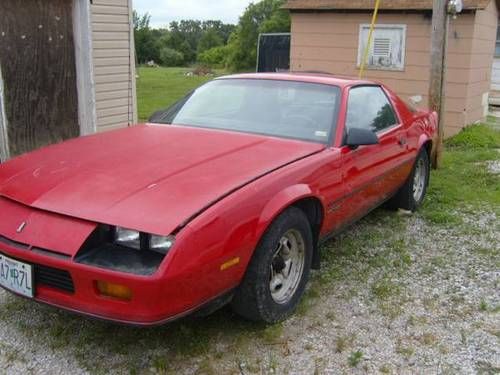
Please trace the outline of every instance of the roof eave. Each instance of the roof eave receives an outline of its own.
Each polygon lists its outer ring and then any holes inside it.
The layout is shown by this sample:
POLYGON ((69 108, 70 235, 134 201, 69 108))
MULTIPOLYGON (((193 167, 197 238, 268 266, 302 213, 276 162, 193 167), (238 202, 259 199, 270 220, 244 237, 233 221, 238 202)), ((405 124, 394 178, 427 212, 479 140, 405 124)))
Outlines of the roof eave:
MULTIPOLYGON (((346 0, 288 0, 288 2, 281 7, 292 11, 309 11, 313 10, 324 11, 365 11, 374 9, 374 3, 366 1, 346 0)), ((384 0, 381 5, 380 10, 397 11, 427 11, 432 10, 432 0, 384 0)), ((486 8, 492 0, 465 0, 464 10, 481 10, 486 8)))

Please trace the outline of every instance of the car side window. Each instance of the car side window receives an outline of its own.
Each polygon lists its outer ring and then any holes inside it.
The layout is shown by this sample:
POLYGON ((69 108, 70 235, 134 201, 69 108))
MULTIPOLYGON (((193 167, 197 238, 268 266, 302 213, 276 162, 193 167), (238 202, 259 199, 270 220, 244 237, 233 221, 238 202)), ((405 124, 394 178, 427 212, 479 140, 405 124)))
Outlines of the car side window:
POLYGON ((361 86, 350 90, 349 95, 346 122, 346 130, 353 128, 362 128, 371 130, 377 132, 396 125, 398 122, 393 108, 387 97, 381 88, 377 86, 361 86))

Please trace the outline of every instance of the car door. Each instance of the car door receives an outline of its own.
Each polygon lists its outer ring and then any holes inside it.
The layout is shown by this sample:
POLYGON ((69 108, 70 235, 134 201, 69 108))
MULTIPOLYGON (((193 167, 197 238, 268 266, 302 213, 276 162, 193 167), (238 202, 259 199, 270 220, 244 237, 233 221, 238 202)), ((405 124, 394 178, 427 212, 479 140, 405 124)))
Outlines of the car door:
POLYGON ((341 147, 343 180, 349 193, 343 201, 343 205, 347 205, 350 209, 349 214, 351 221, 362 216, 392 195, 403 183, 405 173, 402 169, 401 161, 405 154, 407 146, 405 130, 393 105, 383 88, 376 85, 353 86, 349 91, 348 96, 347 112, 344 126, 346 136, 351 128, 360 128, 369 129, 376 133, 380 144, 359 147, 354 149, 347 146, 341 147))

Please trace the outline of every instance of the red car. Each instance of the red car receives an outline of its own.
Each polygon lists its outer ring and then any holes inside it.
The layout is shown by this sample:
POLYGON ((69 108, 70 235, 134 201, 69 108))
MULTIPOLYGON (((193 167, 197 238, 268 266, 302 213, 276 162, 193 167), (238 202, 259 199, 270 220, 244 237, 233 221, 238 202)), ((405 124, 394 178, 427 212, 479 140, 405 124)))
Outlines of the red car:
POLYGON ((63 309, 118 322, 139 325, 158 325, 194 312, 207 313, 227 303, 244 318, 272 323, 290 316, 302 296, 311 270, 320 267, 319 244, 383 203, 413 211, 423 202, 429 179, 429 160, 435 146, 436 114, 412 109, 386 87, 377 83, 318 74, 290 74, 252 74, 224 77, 203 85, 167 110, 155 113, 148 124, 72 140, 24 155, 0 165, 0 285, 16 294, 63 309))

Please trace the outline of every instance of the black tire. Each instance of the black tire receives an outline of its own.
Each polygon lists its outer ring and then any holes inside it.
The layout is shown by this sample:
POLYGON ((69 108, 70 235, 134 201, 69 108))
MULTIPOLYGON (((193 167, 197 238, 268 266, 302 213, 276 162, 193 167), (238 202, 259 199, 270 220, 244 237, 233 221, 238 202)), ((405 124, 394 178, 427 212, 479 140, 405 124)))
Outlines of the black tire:
POLYGON ((313 252, 313 237, 310 223, 302 210, 291 206, 274 220, 263 236, 255 251, 242 282, 238 288, 231 303, 233 310, 241 316, 249 320, 271 324, 279 322, 291 315, 297 306, 305 290, 309 277, 313 252), (272 295, 270 286, 271 272, 275 251, 279 246, 283 236, 292 230, 301 234, 304 246, 304 264, 300 280, 289 300, 283 303, 277 303, 272 295))
POLYGON ((388 203, 388 207, 394 209, 402 209, 414 212, 421 206, 425 198, 430 178, 430 159, 427 151, 424 147, 419 153, 416 160, 411 173, 409 177, 405 183, 392 199, 388 203), (417 169, 420 162, 425 167, 423 189, 420 196, 417 200, 414 195, 414 185, 417 169))

